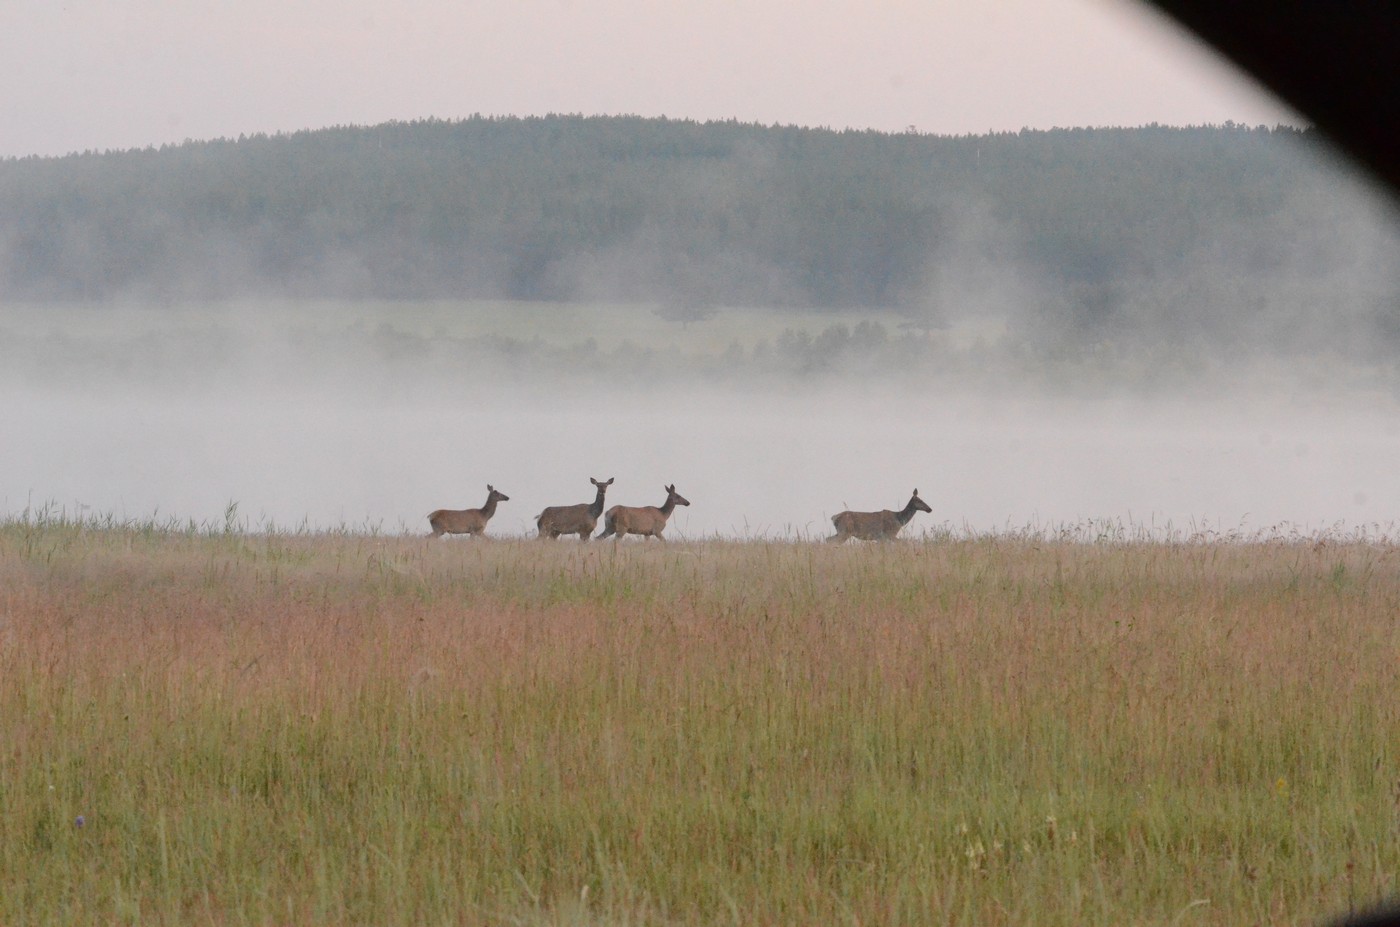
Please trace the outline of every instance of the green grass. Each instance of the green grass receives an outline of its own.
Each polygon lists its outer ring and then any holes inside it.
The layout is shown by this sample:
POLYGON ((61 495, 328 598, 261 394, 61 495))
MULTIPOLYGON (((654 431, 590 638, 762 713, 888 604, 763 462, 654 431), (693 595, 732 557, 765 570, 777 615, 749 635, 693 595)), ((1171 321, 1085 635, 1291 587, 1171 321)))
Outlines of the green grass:
POLYGON ((841 547, 800 543, 591 544, 275 534, 25 520, 0 524, 0 923, 192 924, 1314 924, 1395 893, 1400 848, 1400 550, 1369 542, 1073 543, 1032 535, 841 547))

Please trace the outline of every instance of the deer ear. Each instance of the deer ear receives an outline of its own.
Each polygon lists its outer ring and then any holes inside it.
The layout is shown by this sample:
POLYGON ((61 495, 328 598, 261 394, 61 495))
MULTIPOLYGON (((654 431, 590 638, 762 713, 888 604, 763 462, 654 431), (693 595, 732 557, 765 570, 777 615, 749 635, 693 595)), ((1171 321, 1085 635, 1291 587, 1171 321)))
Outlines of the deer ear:
POLYGON ((615 478, 610 478, 606 481, 605 485, 609 485, 613 484, 615 478))
POLYGON ((913 494, 914 496, 918 496, 918 491, 916 487, 913 492, 913 494))
POLYGON ((488 484, 488 492, 495 492, 494 487, 490 484, 488 484))

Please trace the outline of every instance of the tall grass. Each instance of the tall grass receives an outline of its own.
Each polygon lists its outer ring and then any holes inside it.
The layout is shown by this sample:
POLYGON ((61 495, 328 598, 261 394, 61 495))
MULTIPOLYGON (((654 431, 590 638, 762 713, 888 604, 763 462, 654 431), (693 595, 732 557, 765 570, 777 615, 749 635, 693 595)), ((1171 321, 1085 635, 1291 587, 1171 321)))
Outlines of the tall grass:
POLYGON ((27 519, 0 524, 0 923, 190 924, 1313 924, 1395 893, 1400 860, 1400 550, 1361 542, 1083 543, 1027 534, 846 547, 778 542, 621 545, 232 532, 27 519))

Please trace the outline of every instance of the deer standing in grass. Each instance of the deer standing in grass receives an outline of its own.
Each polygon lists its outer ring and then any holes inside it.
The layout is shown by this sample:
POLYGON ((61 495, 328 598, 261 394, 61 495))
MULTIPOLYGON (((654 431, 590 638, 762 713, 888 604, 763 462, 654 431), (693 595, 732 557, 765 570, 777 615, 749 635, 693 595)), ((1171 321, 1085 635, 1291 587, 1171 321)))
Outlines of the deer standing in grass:
POLYGON ((868 512, 843 511, 831 518, 838 533, 826 540, 833 543, 841 543, 853 537, 863 540, 874 540, 881 541, 894 539, 905 525, 909 523, 917 511, 932 512, 931 508, 921 499, 916 488, 907 505, 898 512, 887 510, 868 512))
POLYGON ((605 529, 598 537, 602 539, 611 536, 620 539, 628 534, 651 537, 664 541, 662 533, 670 516, 677 505, 690 506, 689 502, 677 492, 674 485, 665 486, 667 497, 662 506, 629 507, 615 506, 608 510, 605 517, 605 529))
POLYGON ((598 489, 594 502, 567 506, 546 507, 537 517, 536 521, 540 537, 549 537, 556 540, 561 534, 579 534, 581 541, 588 541, 603 511, 606 488, 614 482, 614 478, 610 478, 604 483, 590 477, 590 481, 598 489))
POLYGON ((428 515, 434 539, 446 534, 465 534, 473 536, 484 535, 487 523, 495 513, 498 501, 509 501, 509 497, 488 484, 488 498, 483 507, 477 509, 457 510, 438 509, 428 515))

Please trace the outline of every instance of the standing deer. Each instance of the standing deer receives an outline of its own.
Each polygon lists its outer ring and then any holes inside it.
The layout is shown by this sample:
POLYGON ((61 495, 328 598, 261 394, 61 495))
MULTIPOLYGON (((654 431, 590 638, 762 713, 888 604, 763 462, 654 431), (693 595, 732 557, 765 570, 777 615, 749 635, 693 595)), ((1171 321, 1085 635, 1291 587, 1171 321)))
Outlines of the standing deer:
POLYGON ((434 511, 427 516, 432 528, 434 538, 439 538, 444 534, 467 534, 473 536, 483 535, 488 522, 495 513, 498 501, 509 501, 509 497, 488 484, 488 499, 480 509, 454 510, 439 509, 434 511))
POLYGON ((876 512, 864 512, 844 511, 831 518, 838 533, 826 540, 833 543, 841 543, 853 537, 863 540, 885 541, 895 538, 903 527, 910 522, 917 511, 932 512, 931 508, 921 499, 916 488, 907 505, 899 512, 884 510, 876 512))
POLYGON ((667 497, 662 507, 647 506, 637 507, 614 506, 607 511, 605 518, 605 530, 598 537, 602 539, 611 536, 620 539, 630 533, 664 541, 662 533, 676 505, 690 506, 689 502, 677 492, 674 485, 665 486, 667 497))
POLYGON ((567 506, 546 507, 537 517, 536 521, 540 537, 558 538, 562 534, 578 534, 582 541, 587 541, 596 527, 597 522, 603 511, 606 488, 614 482, 614 478, 610 478, 604 483, 590 477, 590 482, 597 487, 597 494, 594 502, 567 506))

